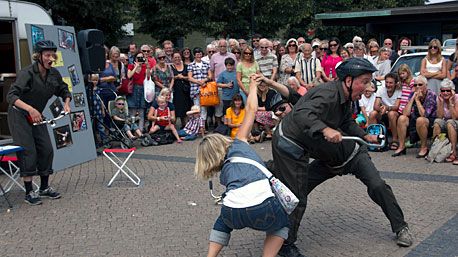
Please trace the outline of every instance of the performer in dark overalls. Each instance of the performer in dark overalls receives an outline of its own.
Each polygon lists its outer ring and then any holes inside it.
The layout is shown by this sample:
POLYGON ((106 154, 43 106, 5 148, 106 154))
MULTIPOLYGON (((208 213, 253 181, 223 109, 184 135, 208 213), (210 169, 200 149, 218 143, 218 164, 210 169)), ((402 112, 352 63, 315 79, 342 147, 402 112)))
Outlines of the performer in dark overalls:
POLYGON ((366 185, 370 198, 379 205, 390 222, 392 231, 396 233, 398 245, 406 247, 412 245, 412 237, 402 211, 389 185, 387 185, 372 162, 365 146, 360 145, 353 141, 342 141, 342 134, 357 136, 362 138, 369 142, 377 142, 377 135, 367 135, 355 122, 352 118, 351 102, 360 99, 361 95, 372 78, 372 73, 377 69, 366 59, 351 58, 338 66, 336 70, 339 80, 326 83, 310 90, 302 97, 298 98, 296 94, 288 94, 288 102, 294 104, 293 110, 285 116, 277 128, 272 141, 273 167, 269 167, 274 175, 287 185, 298 197, 300 201, 299 205, 289 217, 290 223, 289 235, 278 255, 286 257, 299 257, 303 256, 295 245, 298 229, 306 208, 308 194, 318 185, 335 176, 340 175, 352 174, 366 185), (316 159, 309 165, 309 157, 316 159))
POLYGON ((32 205, 36 205, 41 204, 41 197, 47 197, 53 199, 60 198, 60 194, 48 185, 49 175, 53 173, 52 167, 53 159, 53 149, 47 129, 46 125, 40 125, 34 126, 33 123, 41 122, 43 118, 42 113, 49 99, 54 95, 61 97, 65 101, 64 108, 64 112, 70 112, 70 107, 71 95, 58 70, 52 67, 52 63, 55 61, 57 48, 53 42, 48 40, 44 40, 36 43, 34 47, 33 64, 23 69, 19 72, 16 80, 12 85, 7 96, 7 100, 9 104, 8 113, 8 120, 9 128, 15 144, 24 147, 23 151, 18 153, 18 165, 20 169, 20 175, 23 179, 26 191, 25 202, 32 205), (38 194, 33 191, 32 181, 33 177, 39 175, 41 179, 41 184, 38 194))

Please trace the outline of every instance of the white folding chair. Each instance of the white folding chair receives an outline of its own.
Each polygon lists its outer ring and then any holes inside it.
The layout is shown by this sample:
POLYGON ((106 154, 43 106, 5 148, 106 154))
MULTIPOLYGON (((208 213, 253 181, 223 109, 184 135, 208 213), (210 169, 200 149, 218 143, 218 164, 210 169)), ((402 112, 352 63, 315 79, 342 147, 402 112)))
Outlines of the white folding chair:
MULTIPOLYGON (((26 190, 22 184, 18 181, 20 177, 20 170, 18 166, 13 163, 17 161, 17 157, 13 156, 1 156, 0 158, 0 162, 3 163, 8 163, 8 170, 6 170, 2 167, 0 165, 0 171, 6 175, 9 179, 7 183, 5 184, 4 188, 4 192, 6 193, 10 191, 14 185, 16 185, 22 189, 25 193, 26 190)), ((32 182, 35 187, 36 187, 36 192, 39 188, 39 187, 33 180, 32 182)))
POLYGON ((130 158, 134 153, 136 149, 137 148, 132 148, 128 149, 105 149, 103 150, 103 154, 118 168, 116 172, 111 179, 107 185, 109 188, 116 178, 121 172, 128 178, 137 186, 139 186, 141 181, 140 179, 126 164, 130 158), (123 160, 114 154, 117 153, 128 153, 128 156, 123 160))

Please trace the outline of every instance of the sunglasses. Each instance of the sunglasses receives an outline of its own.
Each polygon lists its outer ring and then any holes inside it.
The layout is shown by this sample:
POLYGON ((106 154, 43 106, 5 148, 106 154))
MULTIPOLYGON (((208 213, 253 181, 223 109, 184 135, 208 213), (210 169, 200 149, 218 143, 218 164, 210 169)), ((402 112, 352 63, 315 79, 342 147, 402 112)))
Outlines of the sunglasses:
POLYGON ((116 103, 116 105, 126 105, 123 103, 116 103))
POLYGON ((414 87, 424 86, 424 84, 422 83, 416 83, 418 84, 413 84, 414 87))
POLYGON ((241 54, 241 52, 232 52, 235 54, 241 54))
POLYGON ((259 42, 261 40, 257 39, 254 39, 251 41, 255 42, 259 42))
POLYGON ((287 46, 291 47, 296 47, 298 45, 294 44, 291 44, 287 46))
POLYGON ((350 46, 346 48, 352 49, 355 48, 350 46))
POLYGON ((335 47, 339 45, 337 44, 331 44, 328 46, 333 47, 335 47))
POLYGON ((143 52, 150 53, 152 51, 150 50, 140 50, 143 52))
POLYGON ((356 43, 359 42, 363 42, 359 40, 355 40, 354 42, 356 43))
POLYGON ((437 51, 438 47, 439 46, 430 46, 427 48, 432 49, 436 49, 437 51))
POLYGON ((166 58, 165 56, 161 56, 157 58, 160 60, 162 60, 166 58))
POLYGON ((244 52, 245 55, 252 55, 252 53, 250 52, 244 52))
POLYGON ((217 51, 208 51, 208 53, 215 53, 217 51))
POLYGON ((444 92, 449 92, 450 94, 451 90, 450 89, 442 90, 442 89, 439 91, 444 92))
POLYGON ((328 48, 318 48, 323 51, 324 50, 328 50, 328 48))
POLYGON ((268 49, 268 47, 259 47, 262 49, 268 49))

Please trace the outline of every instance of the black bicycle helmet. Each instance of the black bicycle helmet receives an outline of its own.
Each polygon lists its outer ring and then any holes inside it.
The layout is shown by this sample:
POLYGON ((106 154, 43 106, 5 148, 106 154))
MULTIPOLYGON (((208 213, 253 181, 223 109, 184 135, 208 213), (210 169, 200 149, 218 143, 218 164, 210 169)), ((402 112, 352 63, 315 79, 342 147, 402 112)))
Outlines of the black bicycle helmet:
POLYGON ((57 49, 56 45, 52 42, 54 41, 47 40, 44 40, 37 42, 34 47, 34 52, 39 53, 44 52, 42 51, 49 50, 56 51, 57 49))
POLYGON ((346 76, 351 76, 352 78, 357 77, 363 74, 370 73, 377 71, 377 69, 371 62, 366 59, 362 58, 349 58, 349 59, 343 62, 336 68, 336 72, 338 77, 340 80, 344 80, 346 76))
POLYGON ((272 98, 270 101, 269 107, 268 105, 267 107, 268 109, 266 110, 270 111, 274 111, 282 104, 288 102, 286 101, 285 101, 279 93, 276 93, 272 98))

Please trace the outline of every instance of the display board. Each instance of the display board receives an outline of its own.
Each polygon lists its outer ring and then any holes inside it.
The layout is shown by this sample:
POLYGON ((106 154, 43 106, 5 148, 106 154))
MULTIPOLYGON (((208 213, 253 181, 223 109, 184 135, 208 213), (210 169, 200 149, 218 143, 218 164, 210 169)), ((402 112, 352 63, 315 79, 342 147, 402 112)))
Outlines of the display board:
MULTIPOLYGON (((48 126, 48 130, 54 150, 54 156, 53 169, 57 171, 95 159, 97 156, 92 128, 85 87, 77 45, 76 35, 73 27, 65 26, 57 26, 30 24, 26 24, 26 28, 29 48, 32 57, 33 49, 33 45, 40 40, 50 40, 54 42, 57 47, 57 59, 53 66, 59 71, 65 83, 67 84, 72 96, 71 107, 71 114, 57 121, 54 127, 48 126)), ((47 118, 57 117, 63 109, 63 102, 61 98, 53 96, 42 114, 47 118)))

